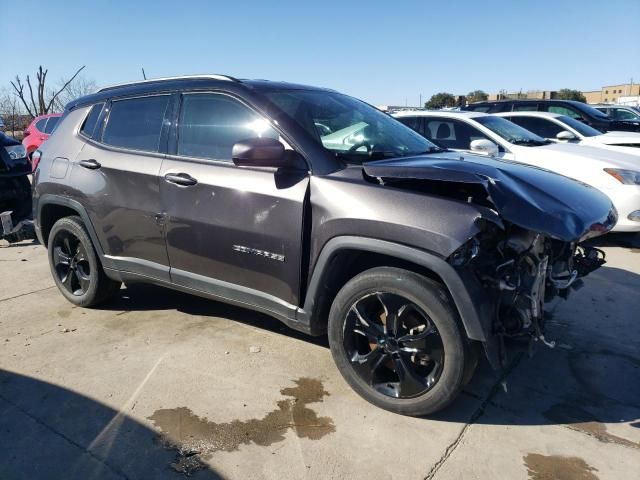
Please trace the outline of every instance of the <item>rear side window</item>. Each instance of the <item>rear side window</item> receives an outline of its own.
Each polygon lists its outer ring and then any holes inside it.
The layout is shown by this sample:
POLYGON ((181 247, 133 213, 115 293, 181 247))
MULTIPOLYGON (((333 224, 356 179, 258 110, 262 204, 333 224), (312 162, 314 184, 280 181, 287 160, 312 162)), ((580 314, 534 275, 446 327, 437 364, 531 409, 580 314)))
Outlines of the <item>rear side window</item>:
POLYGON ((278 138, 278 133, 270 126, 268 121, 264 119, 239 101, 222 94, 184 94, 178 125, 178 136, 177 155, 218 160, 231 161, 233 145, 240 141, 258 137, 265 137, 278 138))
POLYGON ((163 121, 170 97, 167 95, 146 97, 112 101, 109 117, 104 132, 102 141, 109 145, 135 150, 151 152, 158 152, 163 121))
POLYGON ((398 117, 395 118, 405 125, 417 132, 421 134, 423 133, 422 128, 422 118, 417 116, 411 117, 398 117))
POLYGON ((512 109, 512 111, 538 111, 538 104, 536 103, 514 103, 512 109))
POLYGON ((556 105, 550 105, 547 109, 548 112, 555 113, 568 116, 572 118, 582 118, 581 114, 573 109, 562 106, 556 105))
POLYGON ((490 140, 484 134, 472 126, 466 123, 455 119, 441 118, 426 121, 425 130, 426 137, 438 144, 451 149, 459 149, 468 150, 472 141, 480 139, 490 140))
POLYGON ((45 118, 36 122, 35 126, 37 130, 44 133, 46 126, 47 120, 49 119, 45 118))
POLYGON ((104 103, 99 103, 92 106, 88 116, 86 118, 80 130, 82 134, 90 138, 94 138, 94 133, 98 119, 102 110, 104 103))
POLYGON ((46 134, 51 134, 55 129, 60 119, 60 117, 50 117, 46 125, 44 132, 46 134))

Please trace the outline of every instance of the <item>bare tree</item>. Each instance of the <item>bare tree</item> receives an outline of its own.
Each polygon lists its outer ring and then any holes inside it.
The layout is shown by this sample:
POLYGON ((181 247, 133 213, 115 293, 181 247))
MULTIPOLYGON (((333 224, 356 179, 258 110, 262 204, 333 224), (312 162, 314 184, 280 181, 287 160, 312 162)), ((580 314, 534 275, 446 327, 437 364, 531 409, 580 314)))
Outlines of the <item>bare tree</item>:
POLYGON ((4 89, 0 93, 0 116, 4 122, 8 134, 15 136, 25 128, 27 122, 22 105, 14 94, 4 89))
MULTIPOLYGON (((55 111, 62 111, 67 103, 75 99, 95 92, 98 88, 96 83, 93 79, 88 79, 82 75, 78 75, 70 84, 66 78, 61 79, 58 86, 61 86, 67 84, 67 86, 55 99, 53 106, 55 111)), ((50 93, 51 97, 54 93, 51 89, 50 93)))
POLYGON ((11 81, 14 92, 21 101, 29 115, 32 117, 49 113, 60 95, 65 91, 78 75, 86 66, 80 67, 69 80, 64 83, 60 88, 53 90, 46 90, 46 81, 48 70, 39 65, 36 75, 37 85, 35 85, 35 98, 34 95, 34 87, 31 82, 30 76, 26 75, 26 85, 22 81, 20 76, 16 76, 15 81, 11 81), (26 86, 28 88, 28 92, 24 90, 26 86))

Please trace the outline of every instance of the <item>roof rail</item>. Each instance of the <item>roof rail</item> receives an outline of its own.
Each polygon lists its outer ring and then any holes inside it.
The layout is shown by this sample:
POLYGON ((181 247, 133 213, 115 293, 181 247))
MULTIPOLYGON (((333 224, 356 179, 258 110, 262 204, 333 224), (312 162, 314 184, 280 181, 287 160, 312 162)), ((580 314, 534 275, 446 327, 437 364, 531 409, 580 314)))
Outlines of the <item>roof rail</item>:
POLYGON ((181 76, 165 77, 127 82, 111 85, 99 88, 96 93, 126 86, 131 86, 172 80, 191 79, 208 79, 238 82, 239 80, 231 76, 215 74, 205 74, 203 75, 189 75, 181 76))

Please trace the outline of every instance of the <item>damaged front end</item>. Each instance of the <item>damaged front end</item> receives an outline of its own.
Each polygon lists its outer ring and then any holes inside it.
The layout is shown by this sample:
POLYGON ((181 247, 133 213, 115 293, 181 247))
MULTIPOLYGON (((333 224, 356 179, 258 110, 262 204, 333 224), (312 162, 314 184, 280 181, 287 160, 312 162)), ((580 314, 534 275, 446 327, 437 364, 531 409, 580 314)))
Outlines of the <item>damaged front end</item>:
POLYGON ((580 289, 583 284, 582 278, 605 263, 604 251, 574 242, 565 242, 513 225, 502 228, 487 222, 482 232, 452 254, 447 261, 458 270, 465 270, 475 276, 486 294, 491 297, 492 316, 485 346, 488 358, 495 367, 504 366, 507 358, 503 340, 507 337, 528 337, 533 341, 537 341, 554 348, 555 343, 546 339, 544 334, 545 320, 544 304, 557 297, 567 299, 571 291, 580 289))
POLYGON ((487 357, 496 369, 505 365, 506 357, 504 342, 505 337, 525 336, 551 347, 555 345, 544 336, 544 304, 558 296, 567 299, 571 290, 582 287, 582 278, 605 263, 604 251, 583 245, 582 241, 611 231, 617 220, 617 214, 609 199, 596 189, 549 171, 505 161, 446 152, 437 155, 371 162, 365 165, 364 172, 369 179, 389 186, 443 196, 473 205, 479 212, 476 222, 479 233, 465 242, 446 259, 458 271, 461 277, 472 277, 481 287, 483 324, 487 357))

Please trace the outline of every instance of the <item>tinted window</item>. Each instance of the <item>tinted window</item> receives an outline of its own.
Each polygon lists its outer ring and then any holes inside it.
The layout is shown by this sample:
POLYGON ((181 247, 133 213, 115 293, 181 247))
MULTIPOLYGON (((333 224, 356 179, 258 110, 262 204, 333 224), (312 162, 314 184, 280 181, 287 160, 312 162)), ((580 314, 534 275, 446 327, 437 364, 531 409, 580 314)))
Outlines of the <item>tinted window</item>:
POLYGON ((538 104, 536 103, 514 103, 512 109, 512 111, 538 111, 538 104))
POLYGON ((555 138, 558 133, 564 130, 561 126, 548 119, 522 116, 505 117, 505 118, 528 130, 544 138, 555 138))
POLYGON ((238 101, 225 95, 217 94, 192 94, 184 96, 178 126, 178 155, 231 161, 232 148, 235 143, 251 138, 260 137, 278 138, 277 132, 270 126, 269 122, 238 101))
POLYGON ((616 108, 612 108, 611 111, 610 115, 616 120, 637 120, 639 116, 635 114, 628 110, 616 108))
POLYGON ((485 113, 490 111, 492 107, 492 105, 468 105, 465 109, 465 110, 485 113))
POLYGON ((572 118, 582 118, 582 114, 572 109, 562 106, 553 105, 549 105, 547 109, 548 112, 564 115, 568 116, 572 118))
POLYGON ((411 117, 396 117, 400 122, 419 133, 423 133, 422 130, 422 126, 421 117, 415 116, 411 117))
POLYGON ((163 118, 170 96, 156 96, 114 101, 112 105, 108 120, 103 136, 103 142, 110 145, 131 149, 153 152, 158 152, 163 118))
POLYGON ((37 130, 44 133, 46 125, 48 118, 44 118, 36 122, 35 126, 37 130))
POLYGON ((91 138, 93 138, 95 128, 104 103, 99 103, 92 106, 88 116, 85 120, 81 129, 81 133, 91 138))
POLYGON ((489 140, 486 135, 467 123, 458 120, 446 118, 427 118, 425 128, 425 135, 435 143, 447 148, 469 150, 472 141, 480 139, 485 139, 489 140))
POLYGON ((44 133, 49 134, 51 134, 54 130, 58 123, 60 119, 60 117, 50 117, 47 123, 45 128, 44 133))
POLYGON ((602 132, 592 127, 570 117, 562 116, 557 118, 563 123, 571 127, 577 131, 581 134, 586 137, 601 135, 602 132))
POLYGON ((509 142, 516 145, 532 146, 547 145, 549 141, 542 138, 519 126, 518 125, 503 118, 490 115, 475 118, 474 120, 509 142))

